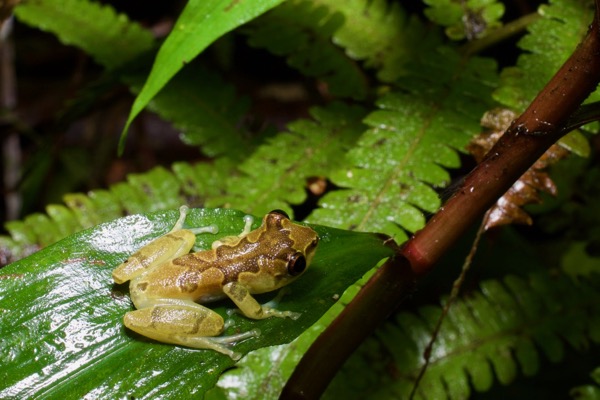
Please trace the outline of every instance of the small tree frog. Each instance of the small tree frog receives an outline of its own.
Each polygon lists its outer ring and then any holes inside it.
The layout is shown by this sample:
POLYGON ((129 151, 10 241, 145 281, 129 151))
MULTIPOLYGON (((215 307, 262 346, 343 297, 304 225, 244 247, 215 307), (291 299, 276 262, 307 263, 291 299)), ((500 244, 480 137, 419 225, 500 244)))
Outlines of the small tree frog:
POLYGON ((252 216, 245 216, 245 229, 237 236, 228 236, 213 242, 211 250, 189 253, 194 245, 196 233, 217 231, 213 226, 191 230, 182 228, 188 208, 184 206, 180 210, 180 217, 172 230, 142 248, 112 272, 115 283, 123 283, 130 280, 130 296, 137 310, 126 313, 124 323, 126 327, 140 334, 158 341, 202 349, 211 349, 225 354, 236 360, 242 356, 230 349, 226 344, 257 336, 259 331, 253 330, 235 335, 218 337, 226 327, 222 316, 200 304, 224 298, 230 298, 246 317, 254 319, 277 317, 296 319, 300 314, 288 311, 281 311, 258 303, 252 295, 276 290, 292 282, 304 272, 312 260, 319 238, 314 229, 294 223, 283 211, 274 211, 264 216, 260 227, 251 232, 252 216))

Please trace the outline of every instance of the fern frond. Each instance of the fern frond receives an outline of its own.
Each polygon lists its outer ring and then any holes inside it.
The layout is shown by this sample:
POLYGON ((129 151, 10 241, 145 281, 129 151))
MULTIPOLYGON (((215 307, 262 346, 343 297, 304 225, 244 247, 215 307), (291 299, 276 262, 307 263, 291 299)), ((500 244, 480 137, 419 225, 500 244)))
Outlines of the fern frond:
MULTIPOLYGON (((248 137, 240 126, 250 104, 248 99, 237 95, 233 86, 223 80, 217 73, 196 64, 191 64, 179 72, 160 92, 147 106, 182 132, 182 138, 187 144, 201 147, 204 154, 213 157, 225 155, 233 159, 241 160, 246 156, 251 146, 248 137)), ((137 90, 146 76, 132 75, 125 77, 126 82, 137 90)))
POLYGON ((490 107, 491 91, 496 82, 495 65, 491 60, 479 58, 464 60, 453 50, 446 48, 428 54, 428 58, 413 66, 410 78, 402 79, 399 83, 402 89, 383 96, 378 102, 379 110, 372 112, 364 121, 371 127, 360 139, 357 146, 348 153, 345 167, 332 175, 332 181, 338 186, 345 189, 329 192, 320 203, 322 207, 314 212, 310 221, 350 229, 384 232, 393 236, 398 241, 403 241, 407 236, 405 232, 420 229, 424 223, 423 211, 434 213, 441 203, 434 189, 446 185, 450 178, 445 168, 459 167, 458 153, 480 129, 479 121, 484 111, 490 107))
POLYGON ((64 0, 59 3, 48 1, 42 1, 20 2, 14 11, 17 18, 22 22, 55 34, 62 43, 69 45, 73 45, 82 49, 99 63, 110 69, 122 65, 138 56, 144 52, 150 50, 154 42, 152 34, 138 24, 129 20, 126 15, 116 13, 114 9, 110 6, 91 1, 71 0, 64 0))
MULTIPOLYGON (((491 280, 482 283, 480 291, 458 301, 452 306, 432 350, 431 362, 416 392, 416 398, 429 399, 468 398, 472 387, 479 392, 487 391, 493 384, 495 376, 503 385, 512 382, 520 371, 528 377, 539 370, 540 352, 553 362, 561 360, 566 350, 565 342, 577 350, 585 350, 591 341, 600 342, 600 286, 597 277, 591 283, 574 281, 563 275, 554 276, 544 273, 525 279, 510 275, 502 281, 491 280)), ((352 372, 353 364, 359 363, 364 366, 364 357, 383 357, 389 352, 391 359, 385 365, 385 370, 373 371, 372 380, 379 379, 380 385, 374 385, 371 381, 369 396, 379 398, 407 398, 423 363, 423 353, 442 308, 430 306, 419 309, 418 313, 400 313, 393 322, 387 323, 370 342, 363 346, 335 380, 331 393, 352 393, 351 398, 361 398, 361 393, 351 383, 354 378, 345 374, 352 372), (382 375, 386 383, 381 384, 382 375), (373 392, 375 386, 379 391, 373 392)), ((366 379, 365 372, 363 366, 362 379, 366 379)))
POLYGON ((0 263, 5 264, 17 260, 37 250, 83 229, 129 214, 179 208, 184 203, 192 206, 205 205, 208 200, 222 193, 226 179, 233 167, 232 163, 225 159, 220 159, 210 165, 206 164, 191 165, 183 162, 173 165, 173 173, 160 166, 144 174, 132 174, 128 176, 128 181, 115 184, 108 190, 95 190, 86 195, 81 193, 69 194, 64 197, 65 205, 47 205, 47 214, 36 213, 27 217, 22 221, 9 221, 5 225, 10 236, 0 236, 0 263))
MULTIPOLYGON (((501 74, 501 84, 494 94, 495 99, 506 106, 520 112, 524 109, 569 56, 586 33, 591 22, 594 12, 593 2, 586 0, 551 0, 549 5, 541 5, 538 11, 542 17, 529 26, 529 33, 519 42, 519 46, 525 51, 519 58, 516 67, 506 67, 501 74)), ((587 101, 598 101, 600 97, 597 90, 587 101)))
POLYGON ((469 0, 465 1, 447 0, 425 0, 424 2, 430 7, 425 10, 425 15, 432 21, 442 26, 446 27, 445 33, 450 39, 459 40, 466 38, 470 40, 485 36, 489 30, 499 27, 502 24, 500 20, 504 13, 504 4, 496 0, 469 0))
POLYGON ((290 205, 303 203, 307 196, 305 187, 307 179, 313 177, 326 178, 334 169, 339 168, 344 155, 355 143, 365 127, 361 121, 367 112, 359 106, 350 106, 339 103, 334 103, 324 108, 314 108, 310 111, 315 121, 305 120, 298 120, 289 125, 289 132, 282 132, 257 149, 239 168, 242 175, 228 179, 228 196, 221 201, 229 206, 260 214, 276 209, 290 210, 290 205))
POLYGON ((344 23, 333 33, 333 42, 344 48, 351 59, 364 60, 366 67, 376 69, 378 78, 384 82, 394 82, 404 71, 404 67, 410 59, 424 47, 431 48, 434 42, 438 43, 437 36, 428 31, 425 25, 420 22, 416 17, 408 15, 397 3, 384 0, 351 0, 347 1, 327 0, 313 0, 314 3, 326 6, 331 12, 343 15, 344 23))
POLYGON ((346 56, 343 50, 335 45, 331 39, 334 33, 343 23, 343 17, 339 14, 330 14, 327 8, 322 6, 315 6, 312 2, 300 0, 292 0, 284 3, 251 23, 247 30, 249 45, 265 48, 274 54, 286 57, 290 66, 297 69, 307 76, 320 78, 327 83, 332 94, 340 97, 365 98, 367 90, 366 78, 353 60, 346 56))

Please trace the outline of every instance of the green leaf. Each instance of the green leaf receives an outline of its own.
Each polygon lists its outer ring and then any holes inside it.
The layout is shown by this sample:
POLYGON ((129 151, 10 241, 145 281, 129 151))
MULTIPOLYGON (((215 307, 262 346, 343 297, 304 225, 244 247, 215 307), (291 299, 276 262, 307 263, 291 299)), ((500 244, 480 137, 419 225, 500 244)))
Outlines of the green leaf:
MULTIPOLYGON (((125 258, 150 240, 170 230, 178 214, 174 211, 142 215, 135 215, 113 221, 73 235, 27 258, 2 269, 0 279, 0 383, 0 398, 77 399, 85 397, 104 398, 180 398, 199 397, 215 383, 221 372, 234 364, 230 358, 212 351, 188 349, 150 341, 125 330, 122 325, 122 317, 131 307, 126 286, 112 284, 111 271, 125 258)), ((313 264, 303 277, 289 286, 290 292, 283 296, 279 308, 303 313, 298 320, 269 319, 254 322, 235 314, 233 327, 227 333, 259 328, 262 336, 237 344, 235 350, 245 353, 253 349, 288 342, 314 323, 325 311, 335 304, 334 298, 381 259, 392 253, 376 235, 353 233, 315 225, 321 239, 313 264)), ((186 225, 196 227, 215 223, 221 228, 218 235, 203 234, 198 236, 197 245, 205 249, 218 237, 240 233, 243 225, 242 212, 228 209, 195 209, 187 216, 186 225)), ((214 309, 224 315, 230 303, 215 303, 214 309)), ((260 296, 259 301, 270 300, 274 294, 260 296)))
POLYGON ((600 273, 600 257, 589 254, 586 248, 589 245, 597 246, 600 236, 598 230, 594 239, 590 238, 590 242, 578 241, 572 241, 563 255, 561 261, 561 267, 565 273, 573 277, 586 277, 591 275, 600 273))
POLYGON ((428 54, 424 60, 411 66, 411 75, 398 82, 402 89, 384 95, 378 102, 379 110, 373 112, 364 120, 371 128, 361 136, 357 146, 348 152, 344 167, 330 176, 333 183, 343 189, 330 191, 320 201, 321 207, 310 216, 310 221, 346 229, 383 232, 392 236, 400 243, 408 237, 405 231, 414 232, 425 224, 423 211, 434 213, 441 203, 434 189, 448 185, 450 177, 445 168, 455 168, 459 166, 458 150, 462 150, 472 137, 480 131, 479 120, 491 103, 491 92, 496 80, 495 63, 488 59, 478 58, 464 59, 451 49, 442 48, 428 54))
POLYGON ((101 4, 95 1, 73 0, 63 0, 59 2, 51 0, 38 0, 32 1, 19 2, 14 11, 16 16, 20 21, 56 35, 62 43, 76 46, 82 49, 99 63, 110 69, 119 66, 151 49, 154 42, 152 34, 136 23, 132 22, 123 14, 117 14, 111 6, 101 4))
POLYGON ((159 50, 152 70, 144 86, 134 102, 120 142, 120 151, 122 151, 127 130, 132 121, 146 106, 150 101, 185 64, 190 62, 208 46, 219 37, 281 3, 284 0, 265 0, 251 1, 223 0, 189 0, 171 32, 159 50))

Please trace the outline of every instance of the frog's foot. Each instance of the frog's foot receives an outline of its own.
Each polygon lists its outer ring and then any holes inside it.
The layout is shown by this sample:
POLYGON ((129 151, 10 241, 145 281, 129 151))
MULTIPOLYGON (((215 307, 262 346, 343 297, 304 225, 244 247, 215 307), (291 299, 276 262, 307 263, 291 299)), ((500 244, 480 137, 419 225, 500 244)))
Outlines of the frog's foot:
POLYGON ((243 218, 245 224, 243 229, 241 233, 237 236, 241 237, 245 236, 249 233, 251 232, 251 227, 254 221, 254 217, 250 215, 245 215, 243 218))
POLYGON ((293 320, 297 320, 301 315, 301 313, 289 311, 283 311, 277 310, 277 307, 282 298, 285 294, 290 292, 289 288, 283 286, 279 291, 273 299, 268 302, 261 305, 263 312, 271 316, 283 318, 289 318, 293 320))
MULTIPOLYGON (((179 209, 180 215, 177 221, 169 233, 184 229, 183 226, 188 213, 189 213, 189 207, 186 205, 182 205, 179 209)), ((208 226, 203 227, 193 228, 187 229, 196 235, 204 233, 209 233, 216 234, 219 230, 217 225, 213 224, 208 226)))
MULTIPOLYGON (((284 311, 268 306, 273 302, 271 301, 261 306, 260 317, 256 316, 250 318, 259 319, 263 319, 273 317, 285 318, 289 318, 293 320, 297 320, 302 314, 297 312, 289 311, 284 311)), ((242 311, 238 309, 229 309, 226 313, 230 316, 234 314, 240 314, 245 315, 242 311)))
POLYGON ((224 337, 214 337, 222 334, 224 323, 222 317, 210 309, 188 300, 158 299, 148 303, 147 307, 129 312, 124 316, 124 323, 126 327, 144 336, 161 342, 175 344, 200 349, 210 349, 227 355, 236 361, 241 355, 222 343, 232 343, 259 335, 255 330, 240 334, 224 337))
POLYGON ((223 286, 223 291, 237 306, 242 314, 249 318, 256 319, 263 319, 272 317, 289 318, 296 320, 302 314, 290 311, 281 311, 272 307, 273 302, 278 300, 278 297, 265 305, 259 304, 244 286, 239 284, 236 282, 232 282, 223 286))
POLYGON ((254 221, 254 217, 250 215, 245 215, 243 218, 244 223, 244 227, 242 231, 239 235, 235 236, 227 236, 223 237, 218 240, 214 241, 211 246, 212 249, 215 249, 223 245, 232 245, 239 242, 240 238, 245 236, 251 232, 252 225, 254 221))
POLYGON ((289 318, 293 320, 297 320, 302 314, 300 313, 287 310, 286 311, 278 310, 274 308, 267 307, 263 305, 262 307, 263 311, 263 314, 266 316, 263 318, 274 317, 285 318, 289 318))
POLYGON ((217 225, 213 224, 204 227, 192 228, 187 230, 189 230, 193 233, 197 235, 197 234, 208 233, 215 234, 219 232, 219 229, 217 225))
POLYGON ((228 336, 206 337, 193 337, 185 336, 177 337, 180 342, 179 344, 189 347, 201 349, 210 349, 227 355, 231 358, 236 361, 241 358, 242 354, 234 351, 228 346, 225 344, 233 344, 250 338, 259 337, 261 333, 259 329, 254 329, 249 331, 228 336))

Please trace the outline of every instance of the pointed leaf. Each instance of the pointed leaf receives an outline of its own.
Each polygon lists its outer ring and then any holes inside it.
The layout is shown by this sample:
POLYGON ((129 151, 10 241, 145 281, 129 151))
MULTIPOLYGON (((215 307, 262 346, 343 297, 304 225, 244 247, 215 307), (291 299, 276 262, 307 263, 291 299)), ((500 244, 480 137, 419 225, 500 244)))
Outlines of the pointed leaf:
POLYGON ((155 63, 149 77, 133 105, 121 139, 120 148, 124 145, 127 129, 135 117, 183 66, 192 60, 217 38, 257 16, 281 3, 283 0, 238 1, 234 0, 189 0, 172 31, 158 52, 155 63))

